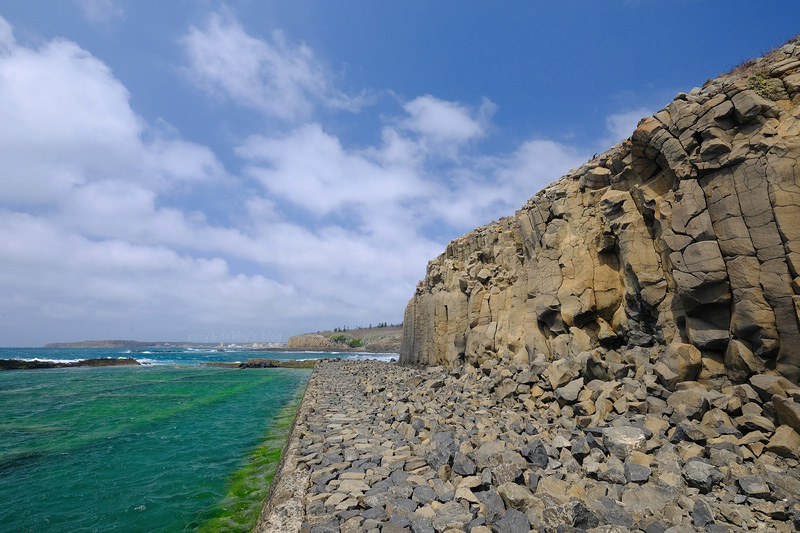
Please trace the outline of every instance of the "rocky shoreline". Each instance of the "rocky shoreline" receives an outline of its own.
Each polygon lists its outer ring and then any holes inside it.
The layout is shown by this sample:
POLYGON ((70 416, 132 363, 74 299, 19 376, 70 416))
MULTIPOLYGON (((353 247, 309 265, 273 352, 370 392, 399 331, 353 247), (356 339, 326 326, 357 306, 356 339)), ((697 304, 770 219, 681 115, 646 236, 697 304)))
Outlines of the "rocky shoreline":
POLYGON ((64 362, 34 360, 4 359, 0 359, 0 370, 19 370, 42 369, 82 367, 96 367, 119 366, 140 365, 141 363, 132 358, 98 358, 94 359, 86 359, 68 363, 64 362))
POLYGON ((800 389, 779 375, 757 374, 741 385, 678 382, 678 377, 642 348, 626 352, 619 361, 600 361, 587 352, 550 362, 540 359, 524 366, 489 360, 480 369, 472 366, 416 368, 374 361, 319 361, 311 378, 256 531, 301 531, 313 533, 370 531, 375 533, 469 531, 474 533, 548 531, 658 532, 697 531, 792 531, 800 527, 800 389))
POLYGON ((201 366, 210 366, 230 368, 314 368, 317 360, 312 359, 306 360, 284 360, 257 358, 259 359, 249 359, 243 363, 213 362, 201 363, 201 366))

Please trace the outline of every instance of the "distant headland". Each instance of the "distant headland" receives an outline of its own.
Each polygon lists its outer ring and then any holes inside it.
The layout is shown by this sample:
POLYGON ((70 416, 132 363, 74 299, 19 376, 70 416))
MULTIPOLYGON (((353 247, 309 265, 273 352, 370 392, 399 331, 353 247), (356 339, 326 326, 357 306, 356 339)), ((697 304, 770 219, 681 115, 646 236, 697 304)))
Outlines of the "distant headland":
POLYGON ((145 350, 156 349, 162 350, 192 348, 238 349, 262 351, 306 351, 341 352, 398 353, 402 340, 403 324, 396 324, 381 323, 376 326, 351 328, 345 327, 311 333, 304 333, 290 337, 287 342, 247 342, 243 343, 223 342, 145 341, 125 340, 90 340, 74 342, 54 342, 45 344, 44 348, 77 349, 83 348, 145 350))

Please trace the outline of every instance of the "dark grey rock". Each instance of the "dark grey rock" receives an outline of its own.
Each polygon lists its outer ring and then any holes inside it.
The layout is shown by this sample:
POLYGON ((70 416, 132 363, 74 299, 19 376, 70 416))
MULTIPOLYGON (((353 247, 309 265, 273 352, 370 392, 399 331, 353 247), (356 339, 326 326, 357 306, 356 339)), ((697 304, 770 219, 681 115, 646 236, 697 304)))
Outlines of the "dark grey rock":
POLYGON ((628 483, 644 483, 648 481, 652 473, 651 467, 649 467, 628 461, 624 465, 624 469, 625 477, 628 483))
POLYGON ((485 504, 486 510, 486 518, 488 523, 491 524, 504 514, 506 510, 504 503, 502 499, 493 488, 488 490, 475 493, 475 495, 481 503, 485 504))
POLYGON ((659 522, 660 521, 655 521, 642 530, 646 533, 663 533, 666 531, 666 527, 659 522))
POLYGON ((608 468, 608 469, 597 474, 597 478, 602 481, 605 481, 611 483, 623 485, 627 483, 628 481, 624 472, 616 468, 608 468))
MULTIPOLYGON (((306 512, 309 515, 314 515, 325 514, 326 510, 325 509, 324 501, 318 500, 313 502, 307 505, 306 512)), ((324 489, 319 491, 324 493, 324 489)))
POLYGON ((546 468, 549 461, 549 457, 546 449, 541 440, 537 439, 523 448, 522 454, 532 464, 541 468, 546 468))
POLYGON ((498 521, 493 524, 492 529, 493 533, 528 533, 530 530, 530 523, 526 515, 519 511, 514 509, 508 509, 498 521))
POLYGON ((571 381, 567 384, 557 389, 555 392, 556 397, 562 405, 574 403, 583 387, 584 383, 583 378, 578 378, 571 381))
POLYGON ((579 437, 573 444, 571 448, 571 453, 574 458, 580 462, 587 456, 588 456, 591 449, 585 437, 579 437))
POLYGON ((615 525, 624 527, 629 529, 633 527, 634 520, 632 515, 625 510, 618 502, 610 498, 604 497, 597 500, 601 505, 595 509, 595 513, 599 520, 599 525, 615 525))
POLYGON ((703 500, 699 499, 695 501, 691 514, 695 526, 702 528, 714 522, 714 516, 713 511, 709 505, 703 500))
POLYGON ((410 526, 413 533, 436 533, 431 523, 428 519, 424 518, 420 518, 413 521, 410 526))
POLYGON ((423 505, 431 502, 435 500, 437 496, 434 490, 430 486, 426 485, 419 485, 414 488, 412 496, 413 500, 423 505))
POLYGON ((340 533, 340 525, 338 519, 333 518, 315 526, 311 529, 311 533, 340 533))
POLYGON ((701 445, 704 445, 707 439, 706 434, 698 428, 688 423, 681 423, 676 426, 670 441, 672 443, 677 443, 683 441, 695 442, 701 445))
POLYGON ((485 526, 487 522, 485 517, 483 516, 478 516, 478 517, 474 519, 469 523, 467 527, 467 531, 471 531, 474 528, 480 526, 485 526))
POLYGON ((439 446, 439 447, 426 453, 424 457, 429 466, 435 470, 437 470, 443 466, 449 464, 452 456, 449 450, 446 448, 439 446))
POLYGON ((768 485, 760 475, 751 475, 749 476, 745 476, 738 479, 738 483, 744 493, 745 493, 749 496, 760 498, 767 498, 772 493, 768 485))
POLYGON ((460 452, 456 452, 453 458, 452 469, 454 473, 464 476, 470 476, 475 474, 476 468, 475 463, 466 455, 460 452))
POLYGON ((361 515, 365 520, 369 519, 380 520, 386 520, 387 516, 383 507, 370 507, 362 512, 361 515))
POLYGON ((683 465, 683 475, 688 485, 698 489, 704 494, 710 492, 713 486, 723 481, 724 477, 722 473, 715 467, 705 460, 692 458, 683 465))
POLYGON ((386 528, 387 524, 391 524, 402 529, 398 529, 394 531, 404 531, 408 532, 411 521, 410 515, 403 514, 399 514, 395 513, 389 517, 389 521, 384 523, 383 528, 386 528))
POLYGON ((404 514, 410 514, 414 512, 418 507, 418 503, 411 499, 401 498, 389 500, 388 504, 391 504, 394 509, 393 514, 397 513, 404 514))
POLYGON ((402 523, 395 522, 390 519, 390 521, 383 524, 381 529, 383 533, 409 533, 410 529, 406 526, 411 525, 406 518, 402 523))

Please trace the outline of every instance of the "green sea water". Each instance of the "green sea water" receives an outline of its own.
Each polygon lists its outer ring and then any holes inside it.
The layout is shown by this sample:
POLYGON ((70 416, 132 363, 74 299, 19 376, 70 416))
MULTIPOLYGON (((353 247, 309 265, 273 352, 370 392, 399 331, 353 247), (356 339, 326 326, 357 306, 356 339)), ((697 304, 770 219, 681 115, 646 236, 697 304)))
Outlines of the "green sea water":
POLYGON ((245 531, 252 528, 264 499, 291 420, 311 371, 300 369, 235 369, 193 366, 144 366, 136 367, 80 368, 0 372, 0 532, 45 531, 245 531))

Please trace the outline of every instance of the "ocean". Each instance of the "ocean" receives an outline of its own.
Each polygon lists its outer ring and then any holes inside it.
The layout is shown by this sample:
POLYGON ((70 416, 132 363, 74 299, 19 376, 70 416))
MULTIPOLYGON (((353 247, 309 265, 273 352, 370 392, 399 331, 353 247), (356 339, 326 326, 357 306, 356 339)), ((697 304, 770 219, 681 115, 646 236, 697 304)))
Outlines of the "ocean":
POLYGON ((389 360, 390 355, 187 350, 136 352, 108 349, 0 348, 0 358, 69 361, 90 358, 135 357, 143 366, 0 371, 0 532, 95 532, 250 531, 257 518, 287 434, 311 371, 307 369, 235 369, 200 365, 205 362, 237 362, 250 358, 307 359, 335 356, 351 359, 376 357, 389 360))

